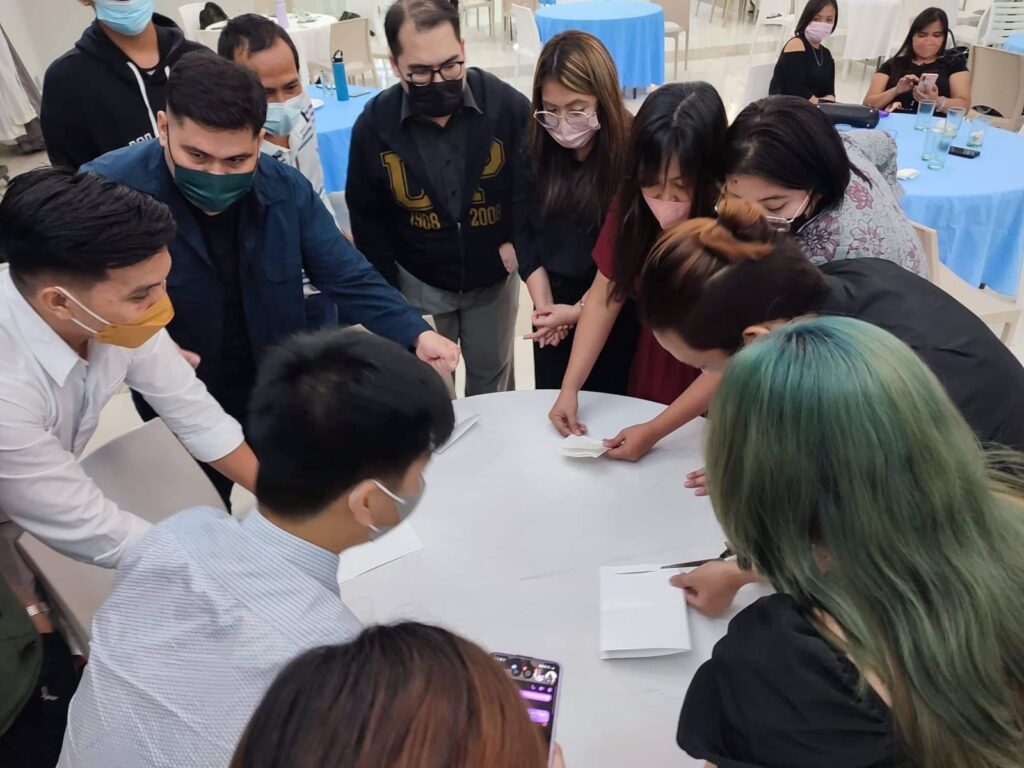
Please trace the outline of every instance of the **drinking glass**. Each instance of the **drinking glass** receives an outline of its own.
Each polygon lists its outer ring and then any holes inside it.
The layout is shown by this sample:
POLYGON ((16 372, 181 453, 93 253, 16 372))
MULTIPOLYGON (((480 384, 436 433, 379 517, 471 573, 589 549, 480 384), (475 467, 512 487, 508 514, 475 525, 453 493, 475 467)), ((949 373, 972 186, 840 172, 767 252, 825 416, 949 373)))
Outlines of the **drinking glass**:
POLYGON ((963 123, 966 113, 966 109, 962 107, 954 107, 947 110, 946 123, 946 131, 952 134, 955 139, 959 132, 960 128, 963 123))
POLYGON ((986 114, 975 114, 970 121, 968 133, 967 147, 973 149, 981 149, 984 137, 987 129, 990 123, 990 117, 986 114))
POLYGON ((919 102, 915 125, 915 130, 920 130, 924 131, 928 130, 935 110, 936 102, 931 100, 923 100, 919 102))
POLYGON ((936 133, 936 145, 933 153, 927 164, 928 169, 933 170, 940 170, 944 168, 948 152, 954 141, 956 136, 943 128, 933 129, 933 133, 936 133))
POLYGON ((925 161, 930 161, 936 154, 939 136, 945 135, 945 122, 941 120, 934 120, 930 124, 926 131, 924 139, 923 149, 921 158, 925 161))

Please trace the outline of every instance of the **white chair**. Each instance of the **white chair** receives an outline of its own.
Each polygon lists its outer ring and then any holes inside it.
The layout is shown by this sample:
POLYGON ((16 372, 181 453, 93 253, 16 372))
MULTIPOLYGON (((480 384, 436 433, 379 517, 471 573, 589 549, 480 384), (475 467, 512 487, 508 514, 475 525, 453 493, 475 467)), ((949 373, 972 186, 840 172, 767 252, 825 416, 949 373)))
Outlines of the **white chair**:
POLYGON ((1009 344, 1015 337, 1022 310, 1020 291, 1016 300, 1005 299, 994 293, 972 286, 957 275, 939 259, 937 231, 913 221, 913 227, 917 233, 928 261, 931 281, 988 324, 1002 326, 1000 338, 1005 344, 1009 344))
POLYGON ((494 38, 494 23, 495 9, 494 0, 462 0, 459 4, 459 12, 463 19, 462 24, 463 29, 468 28, 469 12, 475 11, 476 28, 480 29, 480 10, 486 10, 488 19, 489 29, 489 36, 494 38))
POLYGON ((678 80, 678 65, 679 39, 680 35, 685 35, 684 60, 684 69, 688 68, 688 58, 690 15, 690 0, 659 0, 664 12, 664 23, 665 37, 674 39, 674 51, 673 55, 674 67, 673 79, 678 80))
MULTIPOLYGON (((346 79, 353 84, 358 77, 365 86, 368 76, 373 86, 379 88, 380 84, 374 63, 369 32, 369 18, 361 17, 333 23, 330 30, 330 52, 343 51, 346 79)), ((319 70, 330 69, 330 64, 326 62, 310 62, 308 67, 319 70)))
POLYGON ((528 7, 512 4, 511 13, 515 28, 515 37, 516 41, 513 46, 515 54, 515 68, 514 79, 518 80, 520 72, 520 64, 522 59, 527 57, 533 60, 538 58, 543 48, 533 11, 528 7))
MULTIPOLYGON (((700 7, 701 3, 707 1, 711 2, 711 9, 708 20, 709 22, 713 21, 715 9, 718 5, 718 0, 697 0, 697 7, 695 11, 695 15, 699 15, 700 7)), ((732 0, 722 0, 722 24, 725 25, 727 16, 732 0)), ((740 7, 741 9, 745 0, 741 0, 740 7)))
POLYGON ((185 38, 193 41, 197 41, 200 28, 200 12, 205 8, 206 2, 197 2, 179 6, 178 11, 182 24, 182 28, 185 38))
POLYGON ((350 213, 347 204, 345 191, 327 193, 335 216, 335 220, 340 230, 350 239, 352 231, 350 213))
POLYGON ((1024 54, 982 46, 973 46, 971 50, 971 100, 973 105, 983 105, 997 110, 1003 117, 992 117, 992 125, 1011 131, 1018 131, 1024 122, 1024 54))
POLYGON ((753 32, 748 60, 748 67, 751 65, 759 31, 764 27, 773 27, 777 30, 795 30, 796 21, 793 6, 793 0, 761 0, 753 32))
MULTIPOLYGON (((81 460, 81 466, 108 499, 154 524, 183 509, 200 505, 224 509, 223 502, 210 481, 177 439, 160 419, 154 419, 102 446, 81 460)), ((26 560, 44 585, 48 595, 66 621, 80 648, 87 649, 93 615, 108 595, 113 583, 116 571, 76 561, 57 552, 26 532, 18 539, 18 546, 26 560)))
POLYGON ((753 65, 748 68, 748 76, 741 108, 745 107, 753 102, 768 96, 771 79, 774 73, 775 63, 770 63, 753 65))
POLYGON ((988 6, 981 14, 977 21, 977 25, 963 24, 957 25, 953 30, 953 34, 958 44, 970 46, 977 44, 985 44, 981 42, 987 38, 990 25, 992 7, 988 6))
POLYGON ((984 45, 994 46, 1000 45, 1010 36, 1017 33, 1024 32, 1024 2, 998 0, 991 5, 990 22, 985 37, 979 37, 979 42, 984 45))
POLYGON ((390 57, 384 32, 382 18, 377 0, 345 0, 344 6, 346 10, 364 18, 368 19, 371 36, 370 46, 371 50, 371 57, 375 64, 382 61, 385 74, 390 72, 390 57))

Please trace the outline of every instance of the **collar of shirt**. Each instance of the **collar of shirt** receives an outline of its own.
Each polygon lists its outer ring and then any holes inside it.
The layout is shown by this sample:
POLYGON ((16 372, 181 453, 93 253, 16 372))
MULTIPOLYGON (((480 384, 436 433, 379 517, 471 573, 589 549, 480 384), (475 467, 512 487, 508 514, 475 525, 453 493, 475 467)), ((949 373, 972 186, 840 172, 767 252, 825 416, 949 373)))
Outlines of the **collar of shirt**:
MULTIPOLYGON (((413 112, 410 99, 407 92, 403 89, 401 112, 400 120, 403 125, 410 119, 417 119, 435 124, 427 118, 423 118, 419 115, 413 112)), ((467 79, 463 91, 463 110, 468 109, 474 110, 480 114, 484 114, 483 113, 476 100, 467 79)), ((415 86, 409 85, 410 88, 415 86)))
POLYGON ((338 555, 291 534, 270 522, 259 512, 258 508, 253 508, 241 523, 243 530, 258 545, 276 553, 279 557, 283 557, 334 593, 340 595, 337 575, 339 562, 338 555))
POLYGON ((63 387, 71 371, 80 363, 87 364, 43 319, 21 294, 15 285, 8 269, 0 277, 0 300, 4 304, 17 327, 26 349, 40 364, 57 386, 63 387))

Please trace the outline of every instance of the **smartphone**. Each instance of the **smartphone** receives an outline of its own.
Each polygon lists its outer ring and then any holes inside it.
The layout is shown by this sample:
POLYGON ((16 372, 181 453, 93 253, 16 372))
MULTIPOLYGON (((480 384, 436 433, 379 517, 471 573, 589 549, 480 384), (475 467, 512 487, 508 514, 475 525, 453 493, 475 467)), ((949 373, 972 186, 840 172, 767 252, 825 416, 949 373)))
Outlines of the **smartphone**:
POLYGON ((949 154, 970 159, 974 159, 980 155, 980 150, 954 146, 949 148, 949 154))
POLYGON ((920 86, 934 86, 936 83, 938 77, 938 73, 923 73, 920 78, 919 83, 920 86))
POLYGON ((538 726, 548 750, 548 758, 550 762, 555 742, 555 724, 561 679, 561 664, 554 661, 537 659, 526 656, 501 653, 491 654, 504 668, 511 679, 515 682, 524 701, 531 721, 538 726))

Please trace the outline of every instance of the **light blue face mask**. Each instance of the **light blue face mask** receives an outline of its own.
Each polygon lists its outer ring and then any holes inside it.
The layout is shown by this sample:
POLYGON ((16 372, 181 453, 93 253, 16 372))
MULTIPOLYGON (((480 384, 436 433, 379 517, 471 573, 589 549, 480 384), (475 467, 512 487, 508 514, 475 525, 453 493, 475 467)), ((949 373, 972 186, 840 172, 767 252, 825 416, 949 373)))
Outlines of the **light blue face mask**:
POLYGON ((97 19, 114 31, 127 36, 137 36, 143 32, 151 20, 154 10, 154 0, 95 0, 95 4, 97 19))
POLYGON ((264 126, 267 132, 275 136, 284 137, 289 135, 298 121, 302 119, 303 107, 303 94, 298 95, 282 103, 268 103, 266 120, 264 126))

